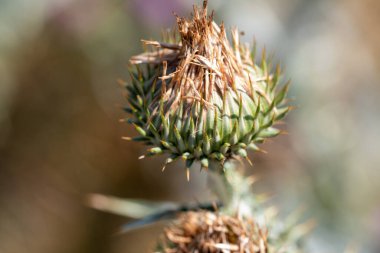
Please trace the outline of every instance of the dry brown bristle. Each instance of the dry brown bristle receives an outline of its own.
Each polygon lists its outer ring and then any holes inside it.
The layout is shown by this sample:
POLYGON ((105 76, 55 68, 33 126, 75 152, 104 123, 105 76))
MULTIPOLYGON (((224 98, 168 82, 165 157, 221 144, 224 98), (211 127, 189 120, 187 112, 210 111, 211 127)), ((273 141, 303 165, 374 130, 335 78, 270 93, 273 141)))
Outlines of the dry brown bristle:
POLYGON ((238 253, 242 252, 247 253, 262 253, 267 252, 267 233, 266 229, 260 229, 256 223, 252 220, 206 211, 200 211, 196 212, 188 212, 181 214, 179 218, 170 226, 165 231, 161 246, 160 253, 188 253, 199 252, 216 253, 221 252, 238 253))
POLYGON ((203 101, 205 105, 212 106, 215 102, 210 104, 213 95, 218 94, 222 97, 224 93, 233 90, 238 90, 245 91, 253 89, 265 95, 264 91, 258 91, 262 88, 255 83, 261 80, 256 80, 257 76, 252 75, 255 71, 255 65, 251 57, 249 47, 240 44, 239 33, 237 29, 232 29, 232 45, 230 44, 223 24, 217 25, 213 20, 213 13, 208 17, 207 10, 207 1, 204 1, 203 8, 194 7, 194 12, 191 20, 176 16, 178 32, 180 39, 177 45, 164 42, 152 41, 142 41, 146 45, 154 46, 155 50, 132 57, 130 61, 133 64, 141 64, 145 63, 154 64, 163 68, 162 75, 158 78, 162 81, 163 89, 163 96, 165 101, 170 101, 171 109, 178 107, 184 100, 188 105, 196 102, 203 101), (170 79, 170 84, 164 81, 170 79), (248 68, 251 72, 244 71, 248 68))

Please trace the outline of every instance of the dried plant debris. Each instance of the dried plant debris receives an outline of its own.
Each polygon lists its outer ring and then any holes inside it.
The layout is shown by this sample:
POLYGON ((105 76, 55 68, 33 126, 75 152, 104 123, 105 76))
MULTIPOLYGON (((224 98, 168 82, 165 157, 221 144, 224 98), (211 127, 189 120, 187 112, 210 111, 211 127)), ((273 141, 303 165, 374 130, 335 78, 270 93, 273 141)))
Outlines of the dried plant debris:
POLYGON ((215 161, 219 164, 223 164, 225 160, 234 157, 247 158, 247 149, 260 151, 256 144, 281 132, 272 126, 284 117, 290 109, 286 104, 287 83, 280 88, 280 67, 275 68, 267 61, 264 49, 260 63, 256 63, 256 45, 251 46, 240 42, 240 35, 237 29, 231 29, 231 43, 228 38, 224 24, 218 25, 213 21, 214 14, 208 15, 206 0, 202 8, 194 7, 194 12, 190 20, 177 16, 177 30, 167 32, 163 37, 163 42, 155 41, 143 41, 148 51, 131 58, 131 83, 126 85, 128 105, 125 109, 131 116, 125 120, 135 126, 140 136, 134 138, 124 137, 129 140, 142 141, 151 146, 146 155, 150 156, 165 153, 170 155, 165 165, 179 158, 186 160, 187 169, 196 161, 201 161, 201 168, 208 168, 210 163, 215 161))
POLYGON ((182 214, 177 221, 167 228, 164 233, 164 237, 156 253, 214 253, 223 252, 238 253, 242 252, 251 253, 261 253, 268 252, 267 234, 267 230, 259 227, 253 220, 230 216, 225 215, 213 212, 203 211, 198 212, 187 212, 182 214))

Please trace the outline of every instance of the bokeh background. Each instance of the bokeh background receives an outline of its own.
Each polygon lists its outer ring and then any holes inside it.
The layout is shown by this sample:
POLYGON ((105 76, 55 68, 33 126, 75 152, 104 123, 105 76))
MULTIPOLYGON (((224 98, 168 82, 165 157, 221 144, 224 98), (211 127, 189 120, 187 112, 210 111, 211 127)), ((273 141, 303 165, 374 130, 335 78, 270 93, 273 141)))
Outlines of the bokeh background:
MULTIPOLYGON (((148 252, 162 227, 152 227, 121 235, 113 234, 126 219, 92 210, 84 205, 85 194, 94 192, 129 198, 177 201, 181 202, 201 200, 207 195, 205 173, 193 173, 192 181, 187 183, 180 163, 171 167, 163 174, 158 166, 163 157, 140 161, 136 158, 143 152, 143 146, 122 141, 120 136, 131 135, 132 129, 118 120, 124 117, 121 108, 125 103, 116 79, 128 77, 126 67, 129 57, 141 51, 140 39, 158 39, 162 28, 173 27, 175 20, 171 11, 188 16, 194 3, 185 0, 0 0, 0 253, 87 253, 148 252)), ((310 252, 342 252, 350 245, 356 245, 361 253, 380 252, 380 82, 380 2, 376 0, 236 0, 232 1, 210 0, 210 6, 216 10, 216 20, 225 22, 228 27, 237 26, 246 33, 244 40, 250 42, 255 36, 260 48, 265 46, 286 69, 285 78, 292 78, 291 97, 296 108, 286 120, 287 135, 283 135, 264 145, 269 154, 254 154, 251 158, 256 165, 248 171, 261 178, 255 189, 258 193, 269 192, 273 195, 271 200, 286 214, 299 206, 305 206, 309 217, 314 217, 319 223, 306 244, 310 252)))

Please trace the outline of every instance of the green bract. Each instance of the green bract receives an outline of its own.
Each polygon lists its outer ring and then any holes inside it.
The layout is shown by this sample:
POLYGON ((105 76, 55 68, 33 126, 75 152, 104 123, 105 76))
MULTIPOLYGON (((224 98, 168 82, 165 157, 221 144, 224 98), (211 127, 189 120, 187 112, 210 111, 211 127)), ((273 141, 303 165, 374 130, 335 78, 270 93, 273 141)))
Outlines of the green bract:
POLYGON ((288 84, 279 89, 279 67, 272 72, 272 67, 266 60, 264 51, 260 64, 255 64, 255 47, 240 43, 239 34, 235 28, 231 32, 232 44, 228 40, 223 24, 219 26, 213 21, 213 16, 208 16, 206 8, 199 10, 195 8, 193 18, 189 20, 177 17, 178 30, 175 34, 168 32, 164 37, 164 42, 143 41, 151 50, 131 58, 131 64, 136 67, 131 69, 131 84, 126 86, 128 92, 127 99, 130 105, 125 109, 130 115, 128 122, 134 125, 140 136, 132 139, 144 142, 153 147, 148 150, 147 156, 165 153, 171 154, 165 164, 173 162, 176 158, 182 158, 187 161, 187 169, 196 160, 200 161, 202 167, 207 167, 212 160, 222 163, 233 156, 247 158, 247 149, 260 150, 255 144, 263 142, 267 138, 277 136, 281 131, 272 127, 274 123, 284 117, 289 110, 288 106, 284 105, 288 84))

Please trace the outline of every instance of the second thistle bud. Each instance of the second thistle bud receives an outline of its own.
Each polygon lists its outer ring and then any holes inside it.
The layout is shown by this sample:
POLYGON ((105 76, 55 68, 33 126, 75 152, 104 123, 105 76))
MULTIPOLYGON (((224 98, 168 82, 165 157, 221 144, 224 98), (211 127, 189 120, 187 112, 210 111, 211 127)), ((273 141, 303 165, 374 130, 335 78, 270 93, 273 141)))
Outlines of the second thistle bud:
POLYGON ((213 20, 213 15, 207 15, 207 1, 202 9, 194 8, 193 18, 189 20, 177 17, 178 30, 177 34, 169 33, 164 36, 164 42, 144 41, 152 49, 131 59, 131 64, 136 66, 136 70, 131 70, 132 84, 127 86, 129 107, 125 109, 131 116, 129 120, 136 128, 140 136, 133 139, 143 141, 152 146, 147 155, 167 153, 171 155, 167 162, 172 162, 178 158, 186 159, 187 168, 196 160, 201 161, 201 167, 208 167, 210 161, 222 163, 233 156, 247 158, 247 149, 259 150, 256 144, 262 142, 267 138, 276 136, 281 132, 272 125, 285 116, 289 109, 284 103, 288 87, 287 83, 280 90, 278 87, 280 70, 272 72, 264 53, 260 64, 255 63, 255 49, 240 43, 240 37, 236 28, 231 31, 231 44, 228 39, 223 24, 219 26, 213 20))

